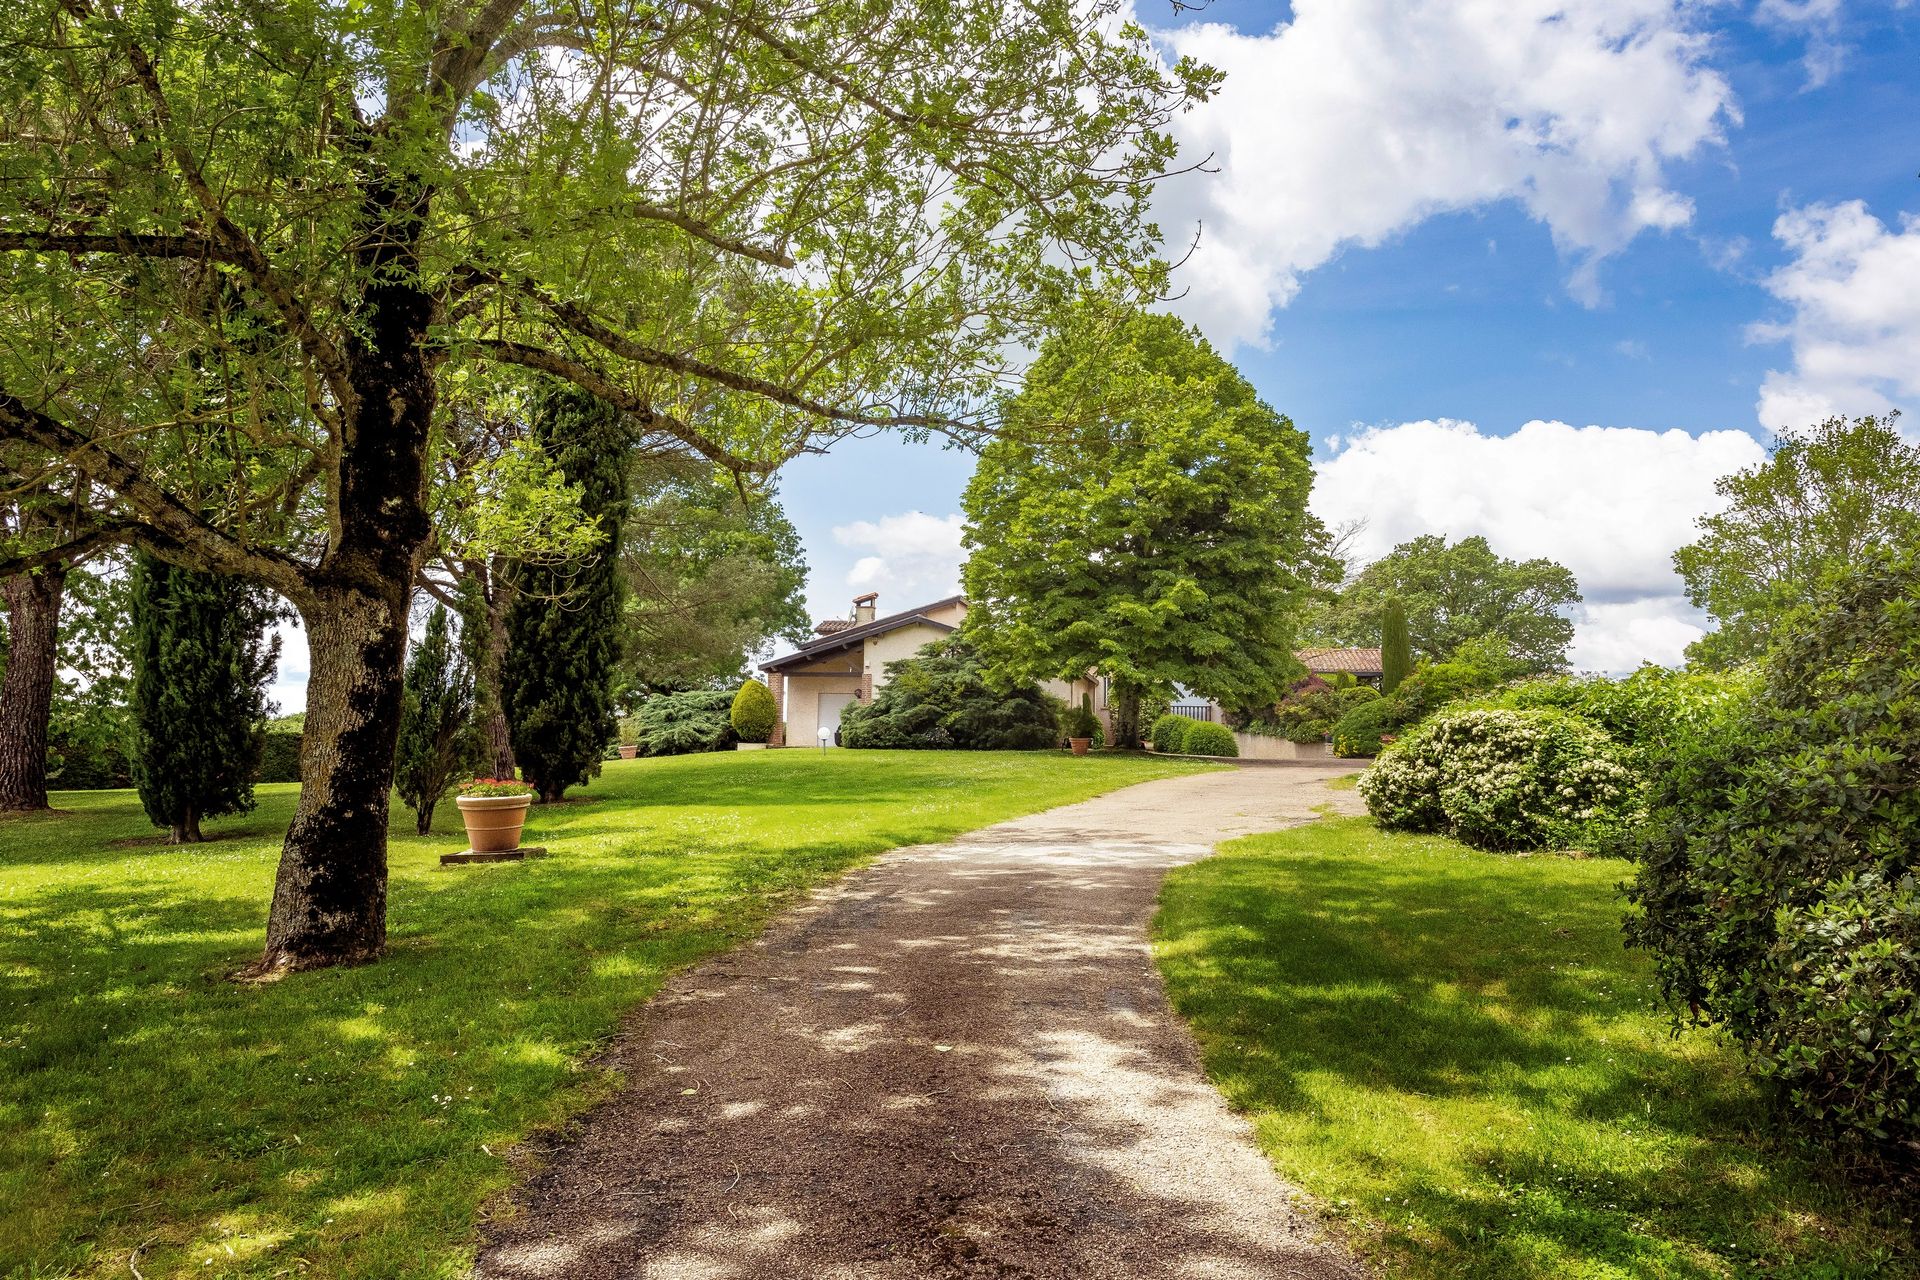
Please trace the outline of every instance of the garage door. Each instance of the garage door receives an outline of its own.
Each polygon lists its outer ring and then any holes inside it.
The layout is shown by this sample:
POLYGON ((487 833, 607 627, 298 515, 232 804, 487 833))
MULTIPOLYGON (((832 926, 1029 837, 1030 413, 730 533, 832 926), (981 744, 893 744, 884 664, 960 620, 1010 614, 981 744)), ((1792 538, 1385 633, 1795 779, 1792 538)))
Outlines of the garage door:
POLYGON ((838 730, 843 710, 849 705, 856 701, 857 695, 849 693, 821 693, 818 700, 818 720, 820 727, 830 730, 838 730))

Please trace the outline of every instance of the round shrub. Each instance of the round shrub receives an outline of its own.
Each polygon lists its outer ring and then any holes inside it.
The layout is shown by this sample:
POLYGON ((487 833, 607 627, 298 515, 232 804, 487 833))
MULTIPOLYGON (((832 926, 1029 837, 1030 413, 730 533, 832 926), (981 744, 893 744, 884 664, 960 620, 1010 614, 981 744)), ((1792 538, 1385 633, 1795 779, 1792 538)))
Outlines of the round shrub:
POLYGON ((1182 741, 1182 752, 1189 754, 1230 757, 1237 757, 1239 753, 1233 733, 1226 726, 1212 722, 1194 721, 1185 731, 1182 741))
POLYGON ((1382 695, 1378 690, 1366 685, 1355 684, 1337 689, 1337 696, 1341 704, 1349 709, 1362 704, 1382 700, 1382 695))
POLYGON ((778 718, 778 710, 772 694, 766 685, 757 680, 750 679, 744 682, 734 697, 730 710, 730 722, 740 741, 750 743, 765 743, 771 735, 778 718))
POLYGON ((1337 755, 1348 758, 1377 756, 1383 747, 1382 737, 1400 728, 1399 708, 1392 699, 1377 698, 1354 705, 1335 723, 1332 734, 1333 748, 1337 755))
POLYGON ((1154 720, 1149 733, 1149 738, 1155 751, 1169 754, 1183 752, 1187 727, 1195 723, 1188 717, 1167 713, 1154 720))
POLYGON ((1616 837, 1632 814, 1639 788, 1616 743, 1596 725, 1557 710, 1474 710, 1443 713, 1382 753, 1377 763, 1360 779, 1359 788, 1376 820, 1388 828, 1444 833, 1476 847, 1495 850, 1589 847, 1616 837))
POLYGON ((1915 995, 1920 964, 1920 790, 1914 774, 1920 739, 1920 556, 1869 553, 1780 624, 1752 701, 1675 737, 1652 780, 1647 820, 1632 850, 1640 865, 1629 889, 1628 941, 1652 954, 1661 986, 1682 1019, 1722 1024, 1743 1044, 1758 1070, 1782 1084, 1781 1097, 1815 1137, 1912 1153, 1920 1139, 1920 1017, 1915 995))

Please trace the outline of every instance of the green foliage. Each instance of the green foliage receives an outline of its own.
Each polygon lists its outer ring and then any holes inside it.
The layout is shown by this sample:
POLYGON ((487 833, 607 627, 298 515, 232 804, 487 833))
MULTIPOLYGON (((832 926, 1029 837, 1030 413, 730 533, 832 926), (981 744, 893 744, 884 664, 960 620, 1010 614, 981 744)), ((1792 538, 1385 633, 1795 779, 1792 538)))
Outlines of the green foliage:
POLYGON ((730 722, 740 741, 751 743, 766 743, 778 721, 778 708, 771 692, 766 685, 757 680, 749 679, 742 684, 730 707, 730 722))
POLYGON ((807 570, 799 534, 787 518, 771 488, 744 491, 736 478, 701 460, 649 461, 637 465, 622 541, 621 568, 624 583, 622 680, 637 693, 706 687, 740 676, 743 655, 759 650, 776 637, 797 643, 812 637, 803 597, 807 570))
POLYGON ((131 711, 134 728, 132 771, 145 809, 154 824, 168 828, 170 842, 200 840, 199 821, 222 814, 249 811, 253 805, 253 781, 261 750, 261 728, 267 709, 263 688, 275 670, 279 643, 263 636, 272 615, 259 591, 236 580, 172 566, 144 554, 135 557, 131 578, 133 665, 131 711))
POLYGON ((1556 709, 1525 710, 1466 710, 1445 712, 1386 749, 1358 785, 1373 816, 1387 829, 1446 834, 1481 849, 1602 848, 1635 818, 1641 791, 1620 747, 1597 725, 1556 709))
POLYGON ((1465 705, 1522 710, 1551 706, 1580 716, 1602 727, 1616 742, 1633 750, 1637 769, 1660 761, 1696 730, 1716 721, 1752 695, 1758 678, 1750 669, 1721 673, 1688 672, 1646 664, 1623 679, 1563 676, 1518 681, 1471 701, 1465 705))
POLYGON ((1169 712, 1161 716, 1153 722, 1150 733, 1150 740, 1155 751, 1168 754, 1175 754, 1183 751, 1186 732, 1189 726, 1194 723, 1190 718, 1169 712))
POLYGON ((1365 568, 1328 608, 1316 614, 1311 631, 1317 641, 1333 645, 1363 646, 1380 643, 1385 667, 1389 605, 1403 609, 1412 653, 1432 664, 1449 660, 1467 643, 1478 640, 1495 645, 1515 666, 1515 674, 1563 668, 1574 628, 1563 612, 1581 601, 1577 583, 1568 569, 1544 557, 1518 562, 1499 557, 1482 537, 1471 537, 1449 545, 1442 536, 1426 535, 1397 546, 1389 555, 1365 568))
POLYGON ((965 496, 969 625, 990 668, 1004 678, 1076 677, 1096 668, 1110 679, 1119 745, 1137 745, 1137 704, 1178 684, 1236 707, 1268 704, 1293 670, 1291 620, 1305 587, 1300 566, 1309 555, 1305 502, 1311 481, 1306 435, 1258 399, 1250 385, 1190 328, 1170 316, 1088 310, 1075 311, 1047 343, 1007 408, 1008 429, 986 446, 965 496))
POLYGON ((1056 700, 1057 728, 1057 739, 1081 737, 1090 739, 1090 749, 1102 749, 1106 743, 1105 727, 1100 718, 1092 712, 1090 697, 1084 695, 1079 705, 1070 705, 1056 700))
POLYGON ((1704 718, 1670 743, 1652 785, 1649 818, 1633 850, 1641 864, 1630 891, 1629 939, 1653 955, 1664 992, 1683 1015, 1722 1024, 1747 1048, 1759 1070, 1779 1081, 1792 1112, 1820 1137, 1894 1147, 1920 1139, 1920 1054, 1916 1054, 1914 882, 1920 871, 1920 792, 1914 772, 1920 741, 1920 556, 1868 550, 1783 622, 1763 668, 1764 684, 1752 702, 1704 718))
POLYGON ((1326 739, 1350 705, 1339 690, 1317 677, 1310 677, 1295 685, 1280 702, 1248 726, 1251 731, 1275 735, 1296 743, 1319 743, 1326 739))
POLYGON ((458 788, 458 793, 461 797, 474 798, 512 798, 529 797, 536 794, 536 789, 529 784, 515 779, 483 778, 474 778, 461 783, 458 788))
POLYGON ((1380 636, 1382 656, 1382 693, 1392 695, 1414 668, 1406 610, 1397 595, 1388 599, 1384 608, 1380 636))
POLYGON ((1239 753, 1237 743, 1232 730, 1221 724, 1196 720, 1186 731, 1182 740, 1182 751, 1187 754, 1227 757, 1237 757, 1239 753))
POLYGON ((1394 699, 1379 698, 1356 704, 1348 708, 1335 723, 1332 732, 1333 749, 1337 756, 1352 758, 1371 757, 1379 754, 1384 736, 1397 733, 1402 726, 1403 706, 1394 699))
POLYGON ((642 701, 632 719, 635 732, 634 740, 640 756, 662 756, 727 750, 737 741, 731 722, 731 712, 735 694, 724 689, 688 691, 650 696, 642 701))
POLYGON ((502 699, 515 758, 524 777, 549 801, 598 773, 605 745, 614 734, 613 678, 619 647, 620 584, 617 561, 632 429, 620 415, 586 393, 556 384, 546 390, 534 414, 534 436, 577 492, 581 514, 593 522, 599 534, 598 550, 590 557, 562 563, 517 563, 511 572, 515 594, 507 616, 509 644, 501 672, 502 699))
POLYGON ((1161 892, 1153 946, 1172 1002, 1198 1035, 1206 1070, 1281 1176, 1308 1195, 1330 1230, 1368 1261, 1367 1273, 1402 1280, 1910 1280, 1915 1271, 1912 1200, 1896 1183, 1850 1180, 1802 1144, 1782 1141, 1736 1047, 1710 1031, 1676 1033, 1654 999, 1648 957, 1620 946, 1617 887, 1624 865, 1610 858, 1492 856, 1438 837, 1389 833, 1362 819, 1326 821, 1225 843, 1209 857, 1171 871, 1161 892))
POLYGON ((473 718, 475 694, 472 675, 449 631, 447 608, 436 605, 410 658, 404 680, 404 700, 395 761, 395 790, 403 802, 415 812, 417 832, 424 835, 430 830, 436 804, 460 775, 470 772, 480 758, 481 744, 473 718))
POLYGON ((986 750, 1033 750, 1056 746, 1057 704, 1030 682, 1006 690, 990 684, 978 655, 967 640, 955 635, 924 646, 916 656, 887 663, 887 681, 868 704, 854 704, 843 712, 841 727, 843 745, 854 748, 936 748, 986 750))
POLYGON ((49 784, 62 789, 118 788, 132 786, 131 750, 134 730, 128 704, 131 679, 130 577, 116 561, 102 565, 75 567, 67 572, 57 637, 57 673, 49 713, 48 736, 49 784))
POLYGON ((262 783, 300 782, 300 761, 303 738, 303 731, 269 728, 261 734, 261 748, 260 759, 255 771, 255 781, 262 783))
POLYGON ((1675 553, 1674 566, 1685 581, 1689 600, 1712 615, 1717 628, 1688 647, 1689 659, 1708 668, 1725 668, 1763 656, 1775 625, 1815 590, 1824 573, 1847 566, 1871 548, 1920 545, 1920 448, 1901 439, 1895 414, 1880 418, 1830 418, 1808 431, 1783 431, 1766 462, 1720 479, 1715 487, 1724 500, 1723 510, 1699 520, 1700 538, 1675 553))

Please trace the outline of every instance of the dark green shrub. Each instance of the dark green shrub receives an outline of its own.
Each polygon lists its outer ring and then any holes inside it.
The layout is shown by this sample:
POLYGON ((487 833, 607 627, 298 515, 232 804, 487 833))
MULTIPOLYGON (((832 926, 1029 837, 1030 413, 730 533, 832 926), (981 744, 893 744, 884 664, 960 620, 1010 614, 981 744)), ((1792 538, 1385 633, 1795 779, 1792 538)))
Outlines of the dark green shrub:
POLYGON ((1217 723, 1196 721, 1187 730, 1183 739, 1183 751, 1188 754, 1228 757, 1237 757, 1239 753, 1233 732, 1225 726, 1217 723))
POLYGON ((1004 691, 990 685, 977 655, 965 641, 952 637, 924 646, 917 656, 887 663, 887 681, 869 704, 848 706, 841 718, 841 743, 850 748, 1020 750, 1049 748, 1056 744, 1058 704, 1030 683, 1004 691))
POLYGON ((730 710, 730 721, 740 741, 752 743, 765 743, 770 737, 778 719, 778 710, 773 695, 766 685, 757 680, 750 679, 742 684, 733 701, 730 710))
POLYGON ((1366 685, 1354 684, 1341 687, 1336 691, 1342 708, 1348 709, 1366 703, 1380 700, 1382 696, 1378 690, 1366 685))
POLYGON ((1401 728, 1400 719, 1401 708, 1393 699, 1377 698, 1356 705, 1347 710, 1334 725, 1332 736, 1333 748, 1336 755, 1352 758, 1377 756, 1382 748, 1382 736, 1395 733, 1401 728))
POLYGON ((395 754, 394 791, 415 814, 417 834, 429 834, 436 806, 449 788, 477 765, 481 754, 481 738, 473 719, 475 689, 471 671, 449 631, 449 614, 444 606, 435 605, 420 641, 411 648, 404 676, 403 707, 395 754))
POLYGON ((1091 711, 1090 700, 1083 696, 1083 706, 1072 706, 1057 702, 1056 746, 1062 741, 1078 736, 1091 738, 1091 749, 1102 749, 1105 744, 1104 726, 1097 715, 1091 711))
POLYGON ((1593 723, 1556 709, 1525 710, 1469 710, 1444 712, 1383 752, 1357 785, 1374 817, 1386 828, 1445 834, 1477 847, 1496 850, 1595 847, 1613 839, 1634 816, 1641 790, 1613 740, 1593 723))
POLYGON ((1920 939, 1916 932, 1915 879, 1920 873, 1920 599, 1920 558, 1871 552, 1783 623, 1763 667, 1763 686, 1751 702, 1678 732, 1652 784, 1649 818, 1633 850, 1640 864, 1630 890, 1629 941, 1653 954, 1661 986, 1682 1019, 1722 1024, 1746 1047, 1758 1071, 1778 1081, 1790 1110, 1816 1135, 1908 1150, 1920 1139, 1920 1014, 1914 1006, 1920 939))
POLYGON ((730 718, 734 692, 724 689, 654 695, 643 702, 634 716, 638 754, 648 757, 716 751, 732 748, 736 740, 730 718))
POLYGON ((1184 716, 1168 713, 1155 720, 1150 728, 1149 739, 1155 751, 1169 754, 1178 753, 1184 750, 1184 742, 1187 728, 1195 722, 1184 716))
POLYGON ((271 728, 263 732, 261 753, 255 776, 256 782, 300 782, 300 756, 303 737, 302 732, 271 728))
POLYGON ((1296 685, 1270 712, 1249 726, 1252 731, 1270 733, 1296 743, 1317 743, 1325 740, 1346 710, 1341 691, 1315 676, 1296 685))

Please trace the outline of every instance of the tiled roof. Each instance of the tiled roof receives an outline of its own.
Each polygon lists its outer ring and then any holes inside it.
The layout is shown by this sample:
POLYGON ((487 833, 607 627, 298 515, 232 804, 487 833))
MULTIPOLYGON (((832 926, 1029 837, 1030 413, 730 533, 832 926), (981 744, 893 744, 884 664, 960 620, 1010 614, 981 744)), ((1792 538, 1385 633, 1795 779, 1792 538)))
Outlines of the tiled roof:
POLYGON ((1368 648, 1314 648, 1297 651, 1295 657, 1312 673, 1349 673, 1359 675, 1379 675, 1383 672, 1382 653, 1380 647, 1368 648))
POLYGON ((846 630, 854 625, 851 621, 842 619, 826 619, 818 623, 815 628, 816 634, 827 635, 846 630))
POLYGON ((801 646, 792 653, 762 664, 761 671, 772 671, 842 650, 870 636, 884 633, 917 623, 926 625, 946 633, 958 629, 952 624, 924 616, 931 611, 964 602, 964 596, 953 596, 869 622, 856 624, 849 623, 801 646))

